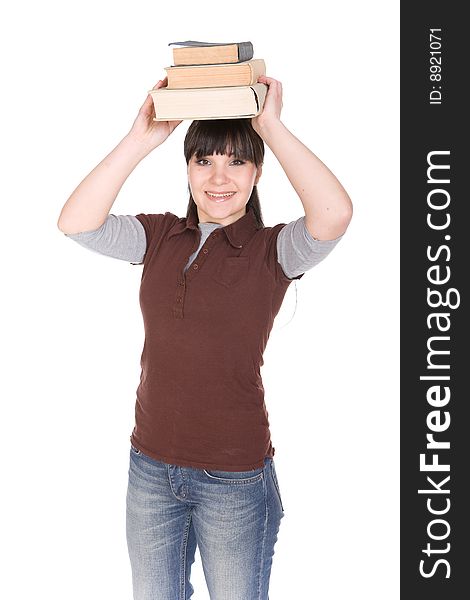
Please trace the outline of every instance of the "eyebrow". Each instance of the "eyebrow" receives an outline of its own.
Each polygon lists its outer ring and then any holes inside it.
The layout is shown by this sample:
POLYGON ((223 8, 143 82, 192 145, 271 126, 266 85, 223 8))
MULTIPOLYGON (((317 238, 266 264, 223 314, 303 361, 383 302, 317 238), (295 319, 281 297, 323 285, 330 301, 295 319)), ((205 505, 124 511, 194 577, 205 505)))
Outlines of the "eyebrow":
MULTIPOLYGON (((205 154, 206 155, 199 156, 199 159, 204 158, 208 158, 212 156, 213 155, 209 155, 205 154)), ((231 153, 232 154, 228 155, 230 157, 228 158, 234 157, 238 157, 238 155, 234 153, 231 153)), ((196 154, 195 157, 196 159, 196 154)))

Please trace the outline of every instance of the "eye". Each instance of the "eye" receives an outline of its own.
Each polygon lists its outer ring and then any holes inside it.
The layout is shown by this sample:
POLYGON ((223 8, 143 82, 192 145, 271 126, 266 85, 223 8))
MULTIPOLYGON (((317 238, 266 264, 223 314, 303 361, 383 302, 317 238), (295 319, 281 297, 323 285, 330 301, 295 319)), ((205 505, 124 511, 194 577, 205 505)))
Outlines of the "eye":
MULTIPOLYGON (((201 159, 195 160, 196 165, 197 164, 208 163, 210 162, 206 159, 202 158, 201 159)), ((245 164, 245 161, 244 161, 240 159, 235 159, 231 162, 238 163, 241 165, 245 164)))

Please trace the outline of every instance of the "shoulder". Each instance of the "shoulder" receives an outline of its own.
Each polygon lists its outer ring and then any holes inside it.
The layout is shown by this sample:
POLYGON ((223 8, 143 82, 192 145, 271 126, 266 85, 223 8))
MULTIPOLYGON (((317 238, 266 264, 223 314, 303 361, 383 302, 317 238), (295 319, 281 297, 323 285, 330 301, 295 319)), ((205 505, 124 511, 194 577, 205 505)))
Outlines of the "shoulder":
POLYGON ((168 211, 164 213, 140 213, 135 215, 135 217, 143 226, 147 237, 147 241, 150 242, 155 236, 160 237, 166 233, 175 225, 182 222, 186 218, 181 218, 174 214, 168 211))
POLYGON ((275 245, 277 241, 280 232, 286 225, 286 223, 279 223, 272 226, 265 226, 257 230, 254 235, 255 239, 257 239, 259 243, 261 243, 267 246, 275 245))
POLYGON ((171 225, 183 219, 172 213, 168 211, 164 213, 139 213, 134 216, 145 226, 145 224, 167 224, 171 225))

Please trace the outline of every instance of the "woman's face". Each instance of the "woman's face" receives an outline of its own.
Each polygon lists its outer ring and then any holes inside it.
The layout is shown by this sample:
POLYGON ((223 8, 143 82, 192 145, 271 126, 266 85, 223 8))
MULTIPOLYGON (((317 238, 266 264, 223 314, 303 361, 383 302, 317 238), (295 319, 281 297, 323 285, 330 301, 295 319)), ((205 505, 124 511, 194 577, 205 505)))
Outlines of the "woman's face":
POLYGON ((188 180, 192 196, 197 206, 199 221, 220 223, 225 226, 241 218, 246 212, 246 205, 251 195, 253 187, 258 183, 262 168, 249 161, 238 159, 233 156, 214 154, 197 159, 194 155, 188 163, 188 180), (231 193, 227 196, 220 197, 220 194, 226 194, 231 193))

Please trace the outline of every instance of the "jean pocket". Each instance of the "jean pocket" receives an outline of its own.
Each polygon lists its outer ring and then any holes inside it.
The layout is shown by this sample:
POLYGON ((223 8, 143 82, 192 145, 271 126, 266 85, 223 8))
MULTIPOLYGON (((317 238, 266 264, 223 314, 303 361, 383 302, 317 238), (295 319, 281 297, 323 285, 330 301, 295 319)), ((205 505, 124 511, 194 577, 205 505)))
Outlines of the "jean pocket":
POLYGON ((277 494, 278 495, 281 506, 282 512, 284 512, 284 509, 281 496, 279 485, 277 478, 274 463, 273 459, 270 464, 270 470, 271 474, 277 494))
POLYGON ((209 470, 203 469, 204 473, 207 477, 215 482, 217 481, 237 484, 254 482, 260 480, 263 476, 264 466, 256 469, 245 471, 235 471, 209 470))

